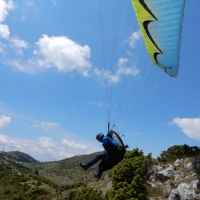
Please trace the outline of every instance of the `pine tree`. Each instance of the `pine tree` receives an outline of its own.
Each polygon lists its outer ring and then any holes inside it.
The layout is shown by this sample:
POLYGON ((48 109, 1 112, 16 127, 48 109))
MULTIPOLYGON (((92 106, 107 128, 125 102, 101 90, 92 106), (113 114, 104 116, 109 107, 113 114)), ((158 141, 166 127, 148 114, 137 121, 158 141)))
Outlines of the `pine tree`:
POLYGON ((109 200, 140 200, 145 199, 146 193, 145 183, 147 179, 147 175, 150 167, 152 164, 151 154, 148 154, 148 156, 144 156, 143 152, 138 150, 139 149, 134 149, 131 151, 126 152, 124 159, 116 166, 115 166, 111 172, 111 177, 113 185, 113 188, 109 190, 106 194, 106 198, 109 200))

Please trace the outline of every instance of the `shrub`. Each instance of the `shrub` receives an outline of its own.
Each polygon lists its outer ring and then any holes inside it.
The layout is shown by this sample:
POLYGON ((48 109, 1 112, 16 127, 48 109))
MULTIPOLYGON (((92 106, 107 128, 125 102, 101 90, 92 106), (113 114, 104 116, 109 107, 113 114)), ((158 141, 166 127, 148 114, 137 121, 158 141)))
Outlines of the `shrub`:
POLYGON ((148 154, 148 156, 144 156, 142 151, 140 151, 137 149, 133 149, 132 151, 126 152, 124 159, 116 166, 112 169, 111 173, 111 177, 113 185, 113 189, 112 187, 106 194, 106 198, 109 200, 140 200, 145 199, 146 193, 145 183, 147 179, 148 175, 148 172, 152 164, 151 154, 148 154))
POLYGON ((11 193, 10 189, 8 189, 4 191, 4 195, 8 195, 11 194, 11 193))
POLYGON ((19 194, 21 195, 16 194, 15 196, 14 194, 13 200, 25 200, 23 196, 24 195, 19 194))
POLYGON ((82 188, 75 190, 71 190, 69 193, 68 199, 73 200, 87 200, 85 199, 90 200, 103 200, 104 198, 101 191, 98 191, 90 187, 82 187, 82 188))
POLYGON ((77 182, 79 183, 75 183, 70 185, 66 185, 65 184, 64 189, 68 190, 69 189, 74 189, 80 187, 85 187, 88 185, 86 183, 82 182, 77 182))
POLYGON ((183 145, 175 145, 173 146, 168 148, 167 151, 162 151, 160 155, 159 157, 158 155, 158 161, 162 162, 173 161, 177 159, 183 158, 185 157, 198 156, 200 153, 200 148, 196 146, 193 146, 191 147, 185 144, 183 145))

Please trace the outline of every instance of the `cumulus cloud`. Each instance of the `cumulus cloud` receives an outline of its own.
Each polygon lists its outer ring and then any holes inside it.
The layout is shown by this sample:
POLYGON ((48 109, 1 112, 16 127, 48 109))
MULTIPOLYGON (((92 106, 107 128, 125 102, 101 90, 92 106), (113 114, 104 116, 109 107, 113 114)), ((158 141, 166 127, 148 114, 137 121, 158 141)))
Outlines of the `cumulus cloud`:
POLYGON ((25 152, 23 147, 24 146, 20 144, 20 141, 16 141, 11 138, 7 136, 3 135, 0 134, 0 145, 2 148, 6 147, 6 149, 11 149, 9 150, 17 149, 19 151, 25 152))
POLYGON ((46 121, 48 122, 41 122, 33 125, 38 128, 42 128, 48 130, 49 130, 59 127, 59 124, 54 122, 50 122, 46 121))
MULTIPOLYGON (((17 51, 16 51, 19 55, 23 55, 23 51, 20 49, 25 48, 27 48, 28 44, 26 41, 19 39, 15 37, 16 38, 10 38, 10 31, 8 25, 2 23, 5 21, 5 20, 8 14, 8 11, 16 8, 12 0, 0 0, 0 38, 7 40, 9 42, 10 42, 12 48, 17 48, 17 51)), ((5 49, 7 45, 6 46, 6 41, 5 43, 1 42, 0 45, 0 53, 2 53, 6 54, 5 49)))
POLYGON ((15 8, 14 4, 12 0, 4 1, 6 0, 0 0, 0 23, 2 23, 6 18, 8 14, 8 11, 13 9, 15 8))
POLYGON ((11 44, 11 46, 18 48, 24 48, 24 49, 28 47, 28 42, 25 41, 17 38, 15 37, 16 38, 11 38, 9 39, 11 44))
POLYGON ((11 119, 11 117, 4 116, 0 116, 0 128, 2 128, 6 126, 10 123, 11 119))
POLYGON ((83 150, 88 148, 88 146, 84 144, 76 143, 74 141, 70 141, 65 139, 64 138, 61 142, 64 146, 77 149, 83 150))
POLYGON ((5 44, 1 42, 0 43, 0 53, 4 53, 5 44))
MULTIPOLYGON (((1 63, 6 65, 9 66, 15 70, 26 73, 31 74, 35 74, 41 71, 42 70, 38 67, 36 65, 32 60, 25 61, 13 59, 14 60, 2 60, 0 61, 1 63)), ((20 53, 20 49, 19 52, 17 53, 20 53)))
MULTIPOLYGON (((12 0, 0 0, 0 38, 7 40, 0 42, 0 52, 7 56, 0 62, 22 72, 34 74, 42 71, 45 69, 53 68, 58 70, 60 72, 68 73, 74 71, 76 71, 84 76, 89 76, 89 72, 92 66, 89 60, 90 56, 90 49, 88 45, 81 46, 74 41, 65 36, 53 36, 43 35, 36 43, 36 48, 30 58, 26 60, 9 58, 9 47, 14 49, 14 52, 21 56, 24 56, 23 50, 31 51, 32 44, 31 46, 27 42, 16 37, 14 38, 10 37, 11 34, 8 25, 3 24, 10 10, 15 9, 15 6, 12 0), (8 46, 6 42, 10 43, 10 46, 8 46)), ((27 5, 33 7, 34 5, 34 1, 27 1, 27 5)), ((58 1, 52 0, 53 4, 56 5, 58 1)))
POLYGON ((50 148, 55 147, 55 144, 51 138, 47 137, 41 137, 38 139, 38 143, 40 147, 45 148, 50 148))
POLYGON ((134 31, 126 42, 128 42, 129 46, 132 48, 134 48, 136 44, 137 41, 141 39, 141 35, 140 31, 136 31, 135 33, 134 31))
MULTIPOLYGON (((32 56, 28 60, 18 59, 5 59, 0 61, 1 63, 11 67, 16 70, 26 73, 33 74, 52 68, 56 69, 60 72, 67 73, 74 71, 78 72, 84 76, 89 76, 89 72, 92 66, 89 61, 90 53, 90 49, 88 45, 83 46, 79 45, 70 39, 64 36, 57 37, 55 36, 50 37, 44 34, 36 43, 36 48, 33 52, 32 56)), ((29 43, 16 37, 14 38, 9 38, 10 47, 15 49, 15 52, 19 55, 23 56, 23 50, 26 49, 30 51, 32 49, 27 49, 31 47, 29 43)), ((0 43, 0 53, 4 53, 5 44, 0 43)))
POLYGON ((8 39, 10 34, 9 27, 6 25, 1 23, 3 23, 3 22, 6 18, 8 14, 8 11, 15 8, 14 4, 13 4, 12 0, 7 1, 3 0, 0 0, 0 38, 8 39))
POLYGON ((4 146, 6 151, 21 151, 28 154, 37 160, 42 161, 52 161, 59 160, 77 155, 87 154, 98 151, 100 150, 95 147, 90 145, 90 149, 89 146, 83 143, 79 142, 75 142, 71 140, 68 140, 64 138, 58 141, 54 141, 52 138, 43 136, 44 137, 40 137, 36 140, 29 140, 16 138, 12 138, 2 134, 0 134, 0 149, 4 149, 4 146))
MULTIPOLYGON (((17 37, 13 38, 10 37, 11 33, 10 34, 9 26, 3 23, 5 20, 7 16, 9 11, 16 8, 12 0, 0 0, 0 38, 4 39, 0 44, 0 53, 3 53, 5 57, 5 55, 9 55, 9 51, 6 50, 10 47, 8 45, 10 42, 10 46, 17 54, 22 56, 23 54, 22 48, 23 49, 24 49, 28 47, 28 42, 25 41, 18 38, 17 37)), ((13 59, 5 61, 6 62, 10 64, 12 64, 13 59)), ((10 65, 10 66, 14 67, 11 65, 10 65)), ((3 63, 2 60, 1 62, 3 63)), ((18 67, 17 69, 19 69, 18 67)))
POLYGON ((178 126, 178 127, 182 129, 183 133, 184 133, 189 137, 196 140, 200 140, 200 118, 174 118, 172 122, 172 124, 174 124, 178 126))
POLYGON ((124 58, 120 58, 118 61, 118 67, 115 73, 111 73, 111 71, 105 70, 94 69, 94 74, 100 78, 101 79, 107 81, 108 84, 114 84, 118 83, 123 75, 130 75, 134 76, 138 75, 139 71, 135 66, 130 67, 126 67, 126 66, 128 63, 128 59, 124 58))
POLYGON ((0 38, 8 39, 10 34, 10 32, 8 26, 3 24, 0 24, 0 38))
POLYGON ((35 54, 43 58, 40 59, 36 61, 40 67, 49 68, 55 68, 60 72, 70 72, 74 70, 76 70, 80 73, 85 76, 88 76, 89 69, 91 68, 91 64, 88 60, 90 56, 90 50, 89 46, 85 45, 86 46, 82 46, 76 43, 67 37, 63 36, 57 37, 54 36, 50 37, 46 35, 44 35, 40 38, 36 44, 38 49, 34 51, 35 54))

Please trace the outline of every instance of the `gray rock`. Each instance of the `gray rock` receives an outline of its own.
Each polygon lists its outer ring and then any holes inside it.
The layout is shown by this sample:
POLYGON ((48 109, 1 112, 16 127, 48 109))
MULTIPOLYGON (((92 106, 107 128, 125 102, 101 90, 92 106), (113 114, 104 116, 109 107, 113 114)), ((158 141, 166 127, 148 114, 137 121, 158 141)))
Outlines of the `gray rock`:
POLYGON ((192 170, 193 168, 193 164, 191 163, 189 163, 185 165, 185 168, 188 170, 192 170))
POLYGON ((156 167, 158 171, 162 170, 164 168, 162 166, 158 165, 156 167))
POLYGON ((186 176, 184 172, 181 172, 181 177, 184 178, 186 177, 184 176, 186 176))
POLYGON ((197 189, 199 188, 199 180, 193 180, 191 183, 192 188, 197 189))
POLYGON ((150 180, 151 182, 155 182, 155 178, 152 174, 152 176, 150 176, 150 180))
POLYGON ((174 163, 175 166, 180 166, 181 162, 181 160, 177 159, 174 163))
POLYGON ((157 176, 162 182, 167 180, 167 179, 172 177, 174 173, 174 169, 173 165, 169 165, 168 168, 167 168, 163 170, 158 172, 157 175, 157 176))
POLYGON ((194 200, 195 198, 195 191, 189 188, 191 187, 189 185, 185 183, 181 183, 177 188, 178 192, 179 192, 180 198, 182 200, 194 200))
POLYGON ((166 181, 164 185, 166 186, 164 187, 168 190, 166 191, 171 191, 173 189, 173 185, 171 180, 167 180, 169 181, 166 181))
POLYGON ((177 182, 181 180, 182 180, 182 178, 180 174, 176 174, 178 175, 174 175, 174 181, 177 182))
POLYGON ((194 173, 193 172, 192 177, 197 177, 197 175, 198 174, 194 173))
POLYGON ((179 193, 179 192, 177 189, 173 189, 171 192, 169 197, 168 200, 181 200, 179 193))
POLYGON ((184 183, 183 183, 181 184, 176 188, 178 189, 173 189, 171 192, 169 197, 168 200, 195 200, 196 194, 195 196, 195 191, 189 188, 191 187, 188 184, 184 183))
POLYGON ((151 186, 152 187, 157 187, 157 185, 156 184, 149 181, 147 181, 147 184, 151 186))

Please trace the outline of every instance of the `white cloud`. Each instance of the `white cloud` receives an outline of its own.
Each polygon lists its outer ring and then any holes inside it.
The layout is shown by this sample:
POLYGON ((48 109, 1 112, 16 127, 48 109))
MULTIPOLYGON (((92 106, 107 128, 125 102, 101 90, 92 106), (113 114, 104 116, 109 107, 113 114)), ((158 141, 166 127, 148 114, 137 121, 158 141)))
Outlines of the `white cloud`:
MULTIPOLYGON (((10 31, 8 25, 4 24, 3 23, 6 18, 8 14, 8 11, 16 8, 12 0, 0 0, 0 38, 2 38, 7 40, 11 43, 11 47, 14 48, 18 48, 18 50, 16 51, 19 55, 23 55, 23 50, 22 52, 21 48, 27 48, 28 44, 26 41, 16 38, 10 38, 10 31)), ((0 53, 5 53, 4 50, 6 46, 6 45, 1 42, 0 51, 0 53), (4 48, 1 47, 3 46, 4 48)))
MULTIPOLYGON (((0 42, 0 53, 4 54, 4 59, 0 62, 22 72, 34 74, 42 71, 49 68, 53 68, 58 70, 60 72, 64 72, 68 73, 74 71, 80 72, 83 76, 89 76, 89 72, 92 66, 89 60, 90 56, 90 49, 88 45, 81 46, 67 37, 65 36, 54 36, 50 37, 44 34, 36 43, 36 48, 33 52, 33 54, 30 58, 26 60, 20 59, 10 59, 9 57, 5 57, 6 56, 12 55, 5 51, 8 47, 6 43, 0 42)), ((27 42, 16 37, 14 38, 10 38, 10 31, 8 25, 4 24, 3 23, 7 16, 9 10, 16 8, 12 0, 0 0, 0 38, 6 39, 10 44, 10 48, 17 48, 14 52, 23 57, 23 50, 31 46, 27 42)), ((34 1, 27 1, 27 6, 35 7, 34 1)), ((58 1, 52 0, 53 4, 56 5, 58 1)))
POLYGON ((77 149, 83 150, 88 148, 88 146, 84 144, 76 143, 73 141, 71 141, 64 139, 63 138, 61 142, 64 146, 77 149))
POLYGON ((11 119, 11 117, 4 116, 0 116, 0 128, 2 128, 6 126, 10 123, 11 119))
MULTIPOLYGON (((6 65, 14 69, 15 70, 16 70, 26 73, 31 74, 35 74, 39 72, 40 70, 41 72, 41 68, 40 68, 31 60, 25 61, 21 61, 14 59, 16 60, 2 60, 0 61, 1 63, 6 65)), ((20 53, 20 49, 19 49, 18 53, 19 55, 20 53)), ((23 53, 23 52, 21 53, 22 55, 23 53)))
POLYGON ((2 148, 6 147, 6 149, 11 149, 9 150, 16 149, 19 151, 23 151, 24 152, 23 146, 19 143, 21 142, 18 142, 7 136, 3 135, 0 134, 0 145, 2 148))
POLYGON ((115 84, 119 82, 123 74, 124 75, 131 75, 136 76, 139 72, 139 70, 134 66, 130 67, 126 67, 126 66, 128 63, 128 59, 124 58, 120 58, 118 61, 118 67, 116 72, 112 74, 111 71, 105 70, 94 69, 94 74, 103 80, 107 81, 108 84, 115 84))
POLYGON ((8 10, 14 9, 15 7, 12 1, 13 0, 4 1, 6 0, 0 0, 0 38, 8 39, 10 34, 9 27, 6 25, 1 23, 6 19, 6 18, 8 14, 8 10))
POLYGON ((44 148, 50 148, 55 147, 55 144, 51 138, 47 137, 40 137, 38 140, 39 145, 44 148))
POLYGON ((10 32, 8 26, 3 24, 0 24, 0 38, 8 39, 10 34, 10 32))
POLYGON ((36 140, 29 140, 16 138, 12 138, 2 134, 0 134, 0 149, 3 149, 5 146, 5 151, 21 151, 28 154, 37 160, 42 161, 52 161, 59 160, 77 155, 87 154, 99 151, 100 150, 96 148, 96 144, 95 146, 90 144, 90 149, 89 146, 83 143, 71 141, 64 138, 59 141, 54 141, 52 138, 48 137, 40 137, 36 140))
POLYGON ((4 43, 0 42, 0 53, 4 53, 4 48, 6 47, 4 43))
POLYGON ((88 76, 89 69, 91 68, 91 64, 88 60, 90 56, 90 50, 89 46, 85 45, 86 46, 81 46, 70 39, 64 36, 56 37, 54 36, 50 37, 46 35, 43 35, 43 37, 39 39, 37 43, 36 44, 38 48, 38 49, 34 51, 35 54, 42 57, 42 59, 37 60, 37 62, 40 67, 49 68, 55 68, 60 72, 70 72, 74 70, 76 70, 80 73, 85 76, 88 76))
POLYGON ((4 21, 8 14, 8 10, 11 10, 15 8, 15 7, 12 0, 6 0, 8 1, 4 0, 0 0, 0 23, 4 21))
POLYGON ((126 58, 120 58, 118 61, 118 66, 121 67, 125 66, 128 62, 128 59, 126 58))
POLYGON ((99 77, 100 79, 105 80, 110 84, 111 83, 115 84, 115 83, 119 82, 120 78, 120 76, 116 74, 112 74, 110 71, 106 70, 100 70, 96 68, 95 70, 94 68, 94 71, 95 75, 99 77))
POLYGON ((141 39, 141 35, 140 31, 136 31, 135 33, 134 31, 126 42, 128 42, 129 46, 132 48, 135 46, 137 41, 141 39))
POLYGON ((37 124, 34 124, 35 127, 39 128, 43 128, 44 129, 49 130, 59 127, 59 124, 58 123, 50 122, 46 121, 48 122, 41 122, 37 124))
POLYGON ((18 48, 24 48, 24 49, 28 47, 28 42, 25 41, 17 38, 16 37, 14 38, 10 38, 9 40, 11 44, 11 46, 18 48))
POLYGON ((172 124, 176 124, 178 127, 182 129, 183 133, 184 133, 189 137, 196 140, 200 140, 200 118, 174 118, 172 122, 172 124))
POLYGON ((124 74, 125 75, 131 75, 136 76, 139 72, 140 71, 135 68, 137 67, 126 67, 127 62, 128 64, 128 59, 124 58, 120 58, 118 61, 118 69, 116 74, 119 75, 119 76, 124 74))

